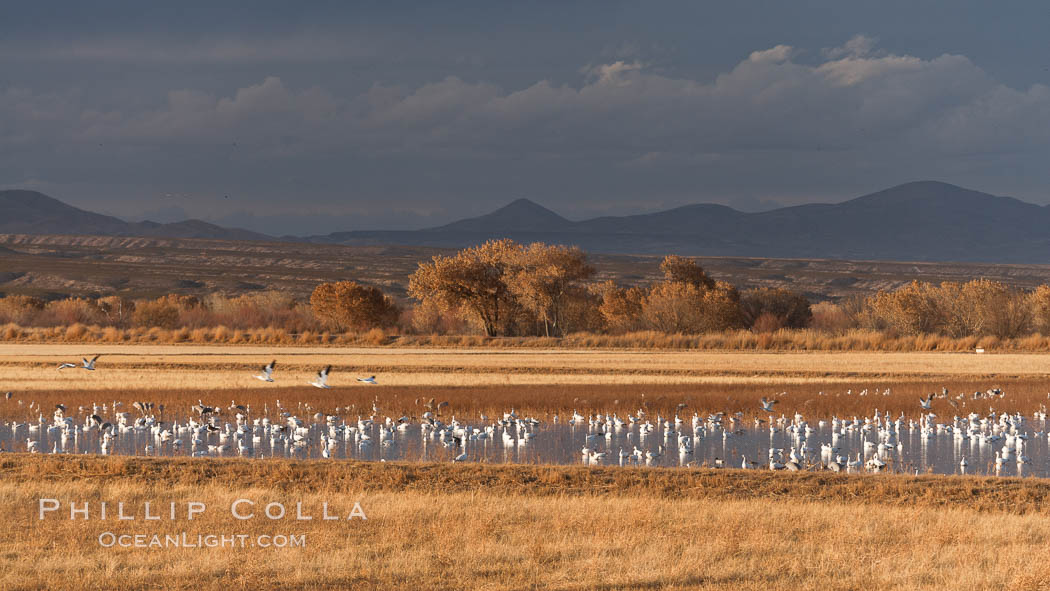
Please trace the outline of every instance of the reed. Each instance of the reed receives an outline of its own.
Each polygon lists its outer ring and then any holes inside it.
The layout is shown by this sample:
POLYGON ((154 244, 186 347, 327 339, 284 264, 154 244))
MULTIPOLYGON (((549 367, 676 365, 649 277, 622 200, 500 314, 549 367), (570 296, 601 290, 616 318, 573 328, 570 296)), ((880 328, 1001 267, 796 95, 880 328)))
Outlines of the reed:
POLYGON ((561 337, 489 337, 478 335, 425 335, 403 334, 396 329, 375 329, 360 333, 340 333, 318 332, 309 328, 291 330, 279 327, 192 326, 172 328, 150 327, 119 328, 105 325, 75 323, 68 326, 30 327, 10 323, 0 326, 0 342, 21 343, 76 343, 125 342, 129 343, 256 344, 305 346, 323 345, 338 346, 432 347, 545 349, 549 348, 594 349, 748 351, 969 352, 978 347, 1001 352, 1050 352, 1050 337, 1034 334, 1011 338, 965 336, 961 337, 927 334, 901 336, 891 332, 857 329, 831 333, 816 329, 782 329, 772 332, 757 332, 738 330, 700 334, 671 334, 653 331, 646 331, 623 334, 576 333, 561 337))
POLYGON ((0 572, 0 586, 6 589, 137 588, 206 589, 764 589, 926 589, 1045 588, 1050 582, 1050 570, 1034 559, 1050 541, 1050 518, 1046 513, 1047 486, 1033 480, 944 477, 785 475, 733 471, 375 464, 343 462, 154 460, 117 458, 48 458, 7 455, 0 458, 0 572), (204 502, 209 510, 195 521, 35 520, 40 497, 72 501, 122 500, 129 505, 204 502), (303 548, 102 548, 96 540, 102 531, 154 534, 241 533, 251 536, 291 533, 307 536, 303 548), (290 505, 346 507, 357 501, 368 516, 367 521, 234 521, 226 509, 238 497, 290 505))

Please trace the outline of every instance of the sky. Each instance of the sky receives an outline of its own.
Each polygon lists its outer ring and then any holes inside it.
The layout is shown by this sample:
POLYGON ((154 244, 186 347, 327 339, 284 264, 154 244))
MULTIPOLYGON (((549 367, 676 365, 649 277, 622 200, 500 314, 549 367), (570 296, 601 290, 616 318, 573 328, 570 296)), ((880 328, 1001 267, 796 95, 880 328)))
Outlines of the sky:
POLYGON ((35 189, 73 205, 134 220, 175 221, 191 217, 278 235, 313 235, 345 230, 421 228, 488 212, 519 198, 528 198, 572 219, 646 212, 708 201, 751 212, 807 202, 837 202, 913 180, 937 180, 1042 204, 1050 202, 1050 36, 1045 35, 1050 9, 1044 2, 911 1, 560 2, 177 2, 4 2, 0 20, 0 188, 35 189))

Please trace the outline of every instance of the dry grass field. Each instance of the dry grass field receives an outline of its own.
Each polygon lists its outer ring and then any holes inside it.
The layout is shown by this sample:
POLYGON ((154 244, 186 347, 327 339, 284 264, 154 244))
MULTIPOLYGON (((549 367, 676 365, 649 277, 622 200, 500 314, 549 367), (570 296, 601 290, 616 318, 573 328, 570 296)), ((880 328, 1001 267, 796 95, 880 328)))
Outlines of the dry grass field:
POLYGON ((7 525, 0 532, 0 588, 331 589, 791 589, 1043 589, 1050 585, 1050 571, 1039 558, 1050 541, 1049 484, 1032 480, 944 477, 789 475, 739 471, 391 465, 283 461, 195 461, 7 455, 0 458, 0 517, 7 525), (98 542, 103 532, 151 536, 245 534, 249 548, 106 548, 98 542), (314 520, 233 519, 228 507, 238 498, 293 506, 299 501, 314 520), (251 548, 260 535, 305 535, 305 547, 251 548), (99 502, 124 502, 135 521, 99 520, 99 502), (175 520, 143 521, 145 501, 164 507, 175 501, 180 513, 175 520), (358 502, 368 520, 319 521, 323 502, 342 515, 358 502), (88 501, 96 511, 89 520, 69 521, 68 503, 88 501), (207 510, 190 522, 181 515, 185 502, 205 502, 207 510), (39 498, 59 499, 62 508, 38 520, 39 498))
POLYGON ((1001 411, 1029 413, 1050 401, 1050 366, 1041 354, 855 353, 736 353, 652 351, 421 349, 156 345, 152 346, 102 345, 87 349, 73 345, 0 345, 0 392, 13 391, 12 401, 0 401, 0 418, 26 420, 31 402, 48 409, 60 403, 72 408, 116 400, 128 407, 136 400, 163 404, 171 416, 184 416, 199 398, 214 406, 226 407, 231 400, 251 406, 257 414, 280 399, 286 408, 327 412, 349 408, 368 415, 376 402, 384 414, 420 416, 428 399, 450 402, 445 414, 497 416, 512 407, 544 419, 570 411, 627 413, 642 408, 667 415, 686 403, 686 412, 759 413, 758 398, 774 395, 782 401, 777 411, 818 417, 868 415, 876 410, 917 414, 917 399, 946 385, 954 395, 1000 387, 1009 393, 1004 399, 963 401, 954 409, 943 398, 934 402, 934 411, 944 413, 1001 411), (101 353, 96 371, 55 369, 59 363, 101 353), (332 363, 331 389, 319 390, 306 384, 318 369, 332 363), (278 361, 274 384, 263 383, 252 377, 270 358, 278 361), (379 386, 358 384, 357 376, 378 375, 379 386))
POLYGON ((95 389, 163 387, 176 381, 202 389, 258 387, 250 373, 272 359, 277 359, 282 385, 299 385, 325 364, 334 365, 333 384, 355 384, 354 376, 380 374, 383 384, 401 386, 542 384, 755 383, 855 382, 861 380, 1050 378, 1048 355, 1037 353, 1010 353, 977 355, 972 353, 808 352, 761 353, 755 352, 491 349, 447 349, 162 345, 42 345, 0 344, 0 388, 32 390, 61 389, 95 389), (53 371, 60 363, 101 353, 97 372, 87 375, 81 370, 53 371))

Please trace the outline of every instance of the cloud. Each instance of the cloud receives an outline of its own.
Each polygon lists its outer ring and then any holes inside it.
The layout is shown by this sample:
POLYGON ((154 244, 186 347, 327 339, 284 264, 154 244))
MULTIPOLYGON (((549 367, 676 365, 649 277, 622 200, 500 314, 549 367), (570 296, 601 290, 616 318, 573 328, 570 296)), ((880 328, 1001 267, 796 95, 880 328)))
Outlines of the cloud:
POLYGON ((580 86, 554 85, 545 80, 510 92, 487 81, 469 82, 453 76, 409 90, 379 85, 361 95, 340 98, 319 87, 292 89, 274 76, 223 97, 188 89, 168 92, 166 104, 132 113, 81 106, 75 96, 37 95, 23 89, 0 90, 0 119, 9 143, 59 133, 84 140, 166 144, 215 142, 233 138, 282 153, 297 144, 354 150, 439 151, 444 156, 490 150, 556 152, 570 157, 594 152, 630 154, 630 160, 650 152, 716 153, 725 151, 807 149, 818 146, 863 149, 877 141, 951 152, 1004 142, 1002 129, 1023 131, 1025 149, 1046 148, 1050 129, 1030 123, 1045 120, 1050 104, 1045 85, 1019 90, 999 84, 963 55, 944 55, 931 59, 874 52, 871 38, 856 37, 815 64, 795 62, 796 49, 786 45, 752 52, 747 58, 709 82, 651 72, 642 62, 618 60, 585 68, 580 86))
MULTIPOLYGON (((0 182, 9 185, 18 177, 83 185, 106 175, 135 177, 136 186, 192 177, 196 186, 241 184, 257 178, 258 194, 316 194, 328 199, 374 199, 393 194, 417 205, 438 194, 485 200, 506 185, 566 195, 587 192, 582 200, 662 194, 667 200, 697 201, 697 195, 738 196, 760 203, 764 194, 784 202, 789 184, 801 193, 821 182, 828 187, 854 186, 861 178, 868 188, 946 173, 1002 178, 1003 158, 1040 163, 1050 154, 1050 88, 1040 84, 1018 89, 998 82, 964 55, 946 54, 926 59, 879 50, 873 37, 857 36, 840 46, 809 55, 787 44, 756 50, 719 74, 701 79, 656 69, 628 56, 585 67, 571 84, 540 80, 511 89, 489 81, 450 76, 410 87, 377 83, 362 93, 341 95, 321 86, 299 86, 272 75, 225 94, 177 88, 156 104, 89 104, 78 91, 38 92, 25 88, 0 88, 0 143, 12 157, 0 166, 0 182)), ((1050 182, 1041 171, 1030 168, 1034 184, 1050 182)))
POLYGON ((871 56, 876 53, 876 47, 879 39, 866 35, 860 34, 853 37, 844 44, 838 47, 830 48, 824 48, 821 52, 824 57, 831 59, 840 59, 845 57, 860 58, 871 56))

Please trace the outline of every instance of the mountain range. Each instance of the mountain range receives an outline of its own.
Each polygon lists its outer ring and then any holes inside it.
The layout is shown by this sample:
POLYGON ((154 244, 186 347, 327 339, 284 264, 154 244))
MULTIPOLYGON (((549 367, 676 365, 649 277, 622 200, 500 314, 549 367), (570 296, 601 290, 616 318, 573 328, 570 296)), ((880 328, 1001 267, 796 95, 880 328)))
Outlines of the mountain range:
POLYGON ((751 214, 716 204, 696 204, 648 214, 601 217, 573 222, 527 199, 520 199, 492 213, 438 227, 414 231, 356 231, 309 237, 310 241, 346 244, 395 244, 459 248, 495 237, 509 237, 519 241, 575 244, 588 251, 624 254, 654 254, 675 253, 684 255, 885 260, 1050 263, 1050 208, 935 181, 920 181, 901 185, 836 204, 807 204, 751 214))
MULTIPOLYGON (((602 217, 573 222, 528 199, 520 199, 486 215, 415 231, 350 231, 318 236, 281 238, 322 244, 371 245, 378 244, 459 248, 506 236, 518 241, 574 244, 590 252, 616 254, 666 254, 757 257, 1027 263, 1050 263, 1050 208, 935 181, 920 181, 901 185, 835 204, 809 204, 750 214, 717 204, 696 204, 649 214, 602 217)), ((246 230, 225 228, 197 220, 173 223, 131 222, 78 209, 34 191, 0 191, 0 233, 51 234, 77 234, 224 239, 229 240, 278 240, 246 230)))
POLYGON ((159 223, 150 221, 128 222, 115 217, 87 211, 74 207, 36 191, 24 190, 0 190, 0 234, 58 234, 184 238, 203 238, 233 240, 274 240, 263 234, 235 228, 226 228, 195 219, 171 223, 159 223))

